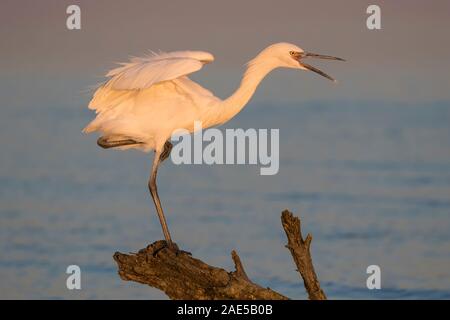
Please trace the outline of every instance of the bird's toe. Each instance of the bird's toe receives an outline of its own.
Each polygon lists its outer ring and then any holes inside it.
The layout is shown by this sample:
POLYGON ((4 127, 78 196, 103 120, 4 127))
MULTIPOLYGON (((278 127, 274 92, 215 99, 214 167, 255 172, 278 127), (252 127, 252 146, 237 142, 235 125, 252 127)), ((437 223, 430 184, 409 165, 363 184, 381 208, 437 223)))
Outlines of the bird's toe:
POLYGON ((184 254, 192 256, 191 252, 189 252, 184 250, 180 250, 177 244, 172 242, 168 243, 169 242, 165 241, 164 245, 160 246, 160 247, 153 251, 153 256, 156 257, 158 253, 164 250, 168 250, 172 252, 177 256, 184 254))

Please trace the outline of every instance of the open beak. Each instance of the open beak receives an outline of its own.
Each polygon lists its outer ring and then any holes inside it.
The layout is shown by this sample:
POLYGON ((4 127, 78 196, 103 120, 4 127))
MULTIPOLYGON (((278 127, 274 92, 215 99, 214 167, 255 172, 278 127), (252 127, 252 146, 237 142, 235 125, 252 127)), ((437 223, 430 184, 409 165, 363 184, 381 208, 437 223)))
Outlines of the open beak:
POLYGON ((332 56, 326 55, 317 54, 315 53, 305 52, 300 55, 299 55, 297 61, 298 59, 299 64, 305 68, 306 69, 316 73, 334 82, 336 82, 336 80, 332 77, 319 69, 312 66, 303 62, 303 59, 310 58, 322 59, 327 60, 332 60, 345 61, 344 59, 332 56))

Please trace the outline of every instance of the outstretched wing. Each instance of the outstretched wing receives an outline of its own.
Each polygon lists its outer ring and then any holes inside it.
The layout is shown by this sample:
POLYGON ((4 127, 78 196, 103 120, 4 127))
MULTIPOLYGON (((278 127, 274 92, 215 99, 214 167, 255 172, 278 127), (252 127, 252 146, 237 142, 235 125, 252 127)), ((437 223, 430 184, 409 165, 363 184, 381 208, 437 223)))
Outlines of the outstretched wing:
POLYGON ((110 78, 107 83, 110 88, 116 90, 129 90, 144 89, 148 88, 154 84, 164 81, 172 80, 180 77, 200 70, 205 63, 213 62, 214 58, 210 53, 199 51, 178 51, 174 52, 157 54, 153 53, 149 56, 132 58, 130 62, 124 63, 119 67, 108 72, 106 76, 110 78))
POLYGON ((182 91, 189 92, 195 91, 197 99, 213 97, 212 93, 191 81, 187 75, 200 69, 205 64, 213 61, 214 57, 210 53, 199 51, 176 51, 178 52, 162 53, 158 54, 152 53, 149 57, 133 58, 127 63, 123 63, 122 66, 109 71, 106 76, 110 78, 96 90, 88 107, 96 111, 97 115, 96 119, 89 124, 83 131, 90 132, 97 130, 102 124, 105 121, 119 117, 121 114, 132 113, 135 106, 135 100, 144 90, 157 85, 163 88, 170 88, 175 86, 182 91))

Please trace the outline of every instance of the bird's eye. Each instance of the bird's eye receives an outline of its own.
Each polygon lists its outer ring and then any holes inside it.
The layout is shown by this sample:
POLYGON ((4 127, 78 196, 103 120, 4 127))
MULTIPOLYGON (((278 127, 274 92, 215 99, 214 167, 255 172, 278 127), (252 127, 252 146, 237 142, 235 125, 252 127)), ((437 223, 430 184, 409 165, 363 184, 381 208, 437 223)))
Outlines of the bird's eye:
POLYGON ((289 51, 290 55, 293 55, 291 56, 295 55, 295 51, 290 51, 290 53, 289 51))

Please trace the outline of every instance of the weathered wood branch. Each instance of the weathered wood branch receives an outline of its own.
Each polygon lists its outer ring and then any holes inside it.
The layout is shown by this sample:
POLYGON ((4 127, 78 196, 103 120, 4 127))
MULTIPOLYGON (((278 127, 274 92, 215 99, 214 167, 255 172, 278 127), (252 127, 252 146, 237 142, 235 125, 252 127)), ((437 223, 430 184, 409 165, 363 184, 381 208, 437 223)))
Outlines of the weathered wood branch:
POLYGON ((237 271, 228 272, 221 268, 211 266, 182 251, 176 252, 166 247, 165 241, 157 241, 135 254, 127 254, 117 253, 113 256, 119 267, 119 274, 122 279, 134 281, 152 286, 163 291, 172 299, 247 299, 251 300, 268 299, 288 299, 282 295, 268 288, 264 288, 250 281, 245 272, 239 257, 234 250, 232 256, 237 271))
MULTIPOLYGON (((251 281, 247 275, 238 254, 233 250, 231 254, 236 271, 228 272, 221 268, 211 266, 183 251, 177 251, 167 248, 165 241, 159 240, 136 253, 125 254, 117 252, 113 256, 118 265, 120 277, 124 280, 135 281, 162 290, 172 299, 232 299, 255 300, 278 300, 289 299, 283 295, 268 288, 263 287, 251 281)), ((285 210, 282 214, 282 222, 288 238, 288 246, 304 282, 310 299, 326 299, 325 295, 321 289, 312 264, 309 248, 311 239, 309 235, 304 242, 301 235, 299 218, 294 218, 289 211, 285 210)))
POLYGON ((289 210, 283 210, 281 218, 282 224, 287 236, 288 240, 287 248, 289 249, 299 272, 302 278, 310 300, 325 300, 326 296, 322 289, 321 289, 319 281, 315 272, 310 251, 310 247, 312 239, 312 235, 308 233, 306 239, 303 239, 301 231, 301 223, 299 218, 294 216, 289 210))

